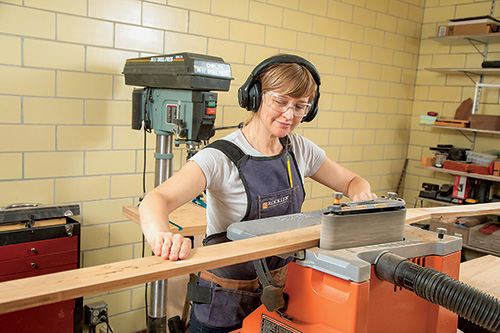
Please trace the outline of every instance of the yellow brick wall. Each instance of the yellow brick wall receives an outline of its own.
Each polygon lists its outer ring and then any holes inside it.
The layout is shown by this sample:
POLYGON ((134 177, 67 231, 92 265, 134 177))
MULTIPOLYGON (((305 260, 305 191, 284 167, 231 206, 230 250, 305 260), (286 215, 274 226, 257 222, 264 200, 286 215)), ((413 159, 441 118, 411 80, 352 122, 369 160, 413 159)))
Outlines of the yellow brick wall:
MULTIPOLYGON (((77 203, 81 205, 82 233, 82 265, 88 266, 141 257, 141 229, 121 215, 121 206, 136 204, 142 194, 143 140, 139 133, 130 129, 132 87, 125 85, 121 72, 127 58, 186 51, 220 56, 231 65, 234 78, 229 93, 219 93, 217 126, 236 125, 248 116, 237 104, 237 90, 254 66, 266 57, 279 53, 294 53, 310 59, 318 68, 322 76, 320 113, 313 122, 302 125, 296 130, 324 148, 330 157, 368 179, 377 195, 395 190, 408 150, 413 162, 423 149, 419 138, 410 140, 410 128, 420 134, 425 131, 415 126, 414 115, 429 107, 438 108, 459 102, 463 94, 457 85, 446 86, 446 80, 435 74, 417 75, 420 39, 423 25, 426 33, 434 32, 436 24, 453 16, 455 10, 480 11, 481 3, 439 6, 432 0, 424 13, 424 0, 92 0, 7 0, 0 3, 0 200, 0 206, 18 202, 77 203), (429 78, 439 86, 438 92, 430 89, 429 78), (414 94, 420 98, 413 113, 412 108, 414 94)), ((143 285, 132 288, 87 297, 86 302, 103 299, 110 303, 111 323, 117 332, 134 332, 144 328, 143 285)), ((330 190, 307 180, 305 210, 321 209, 332 202, 330 190)), ((154 176, 154 135, 148 135, 146 189, 152 189, 154 176)), ((434 53, 445 54, 450 50, 425 42, 419 55, 427 62, 432 64, 434 53)), ((406 184, 409 193, 415 191, 422 176, 413 170, 406 184)), ((184 147, 174 148, 174 169, 178 170, 185 159, 184 147)), ((473 61, 462 52, 453 61, 459 63, 473 61)), ((229 131, 219 131, 216 137, 226 135, 229 131)), ((444 57, 435 61, 446 62, 444 57)))
MULTIPOLYGON (((422 183, 426 182, 440 185, 445 184, 453 184, 454 177, 446 174, 433 172, 428 170, 416 168, 420 163, 422 156, 430 157, 434 156, 434 152, 428 149, 439 144, 451 144, 455 147, 471 148, 472 132, 464 132, 465 136, 456 130, 439 129, 419 124, 419 115, 425 115, 429 111, 438 112, 440 117, 447 118, 454 118, 456 110, 462 102, 468 98, 474 98, 475 82, 479 80, 481 76, 473 74, 469 77, 460 73, 445 74, 427 71, 426 68, 480 68, 484 57, 471 45, 449 45, 434 41, 428 38, 436 36, 439 25, 446 25, 449 19, 477 16, 490 15, 492 1, 488 0, 474 1, 426 1, 422 25, 422 37, 419 52, 411 126, 408 150, 408 169, 405 179, 404 196, 410 207, 414 205, 420 206, 421 202, 415 199, 422 188, 422 183)), ((500 115, 500 110, 498 106, 499 88, 483 88, 478 114, 487 114, 500 115)), ((479 152, 498 148, 498 135, 477 133, 474 150, 479 152)), ((489 44, 487 60, 494 60, 498 59, 499 48, 497 44, 489 44)), ((499 76, 483 76, 483 82, 500 84, 499 76)), ((498 18, 500 13, 497 5, 492 15, 498 18)), ((484 52, 485 48, 483 44, 476 44, 480 52, 484 52)), ((423 206, 434 205, 424 201, 423 206)), ((491 192, 497 193, 498 189, 494 187, 491 192)))

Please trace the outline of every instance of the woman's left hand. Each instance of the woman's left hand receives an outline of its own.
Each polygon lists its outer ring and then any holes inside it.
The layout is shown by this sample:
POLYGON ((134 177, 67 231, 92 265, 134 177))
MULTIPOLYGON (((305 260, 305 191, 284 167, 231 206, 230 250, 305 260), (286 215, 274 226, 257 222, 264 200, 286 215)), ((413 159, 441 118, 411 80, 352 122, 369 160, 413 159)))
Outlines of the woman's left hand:
POLYGON ((359 201, 373 199, 377 198, 377 196, 375 193, 367 192, 361 192, 354 195, 353 194, 352 201, 359 201))

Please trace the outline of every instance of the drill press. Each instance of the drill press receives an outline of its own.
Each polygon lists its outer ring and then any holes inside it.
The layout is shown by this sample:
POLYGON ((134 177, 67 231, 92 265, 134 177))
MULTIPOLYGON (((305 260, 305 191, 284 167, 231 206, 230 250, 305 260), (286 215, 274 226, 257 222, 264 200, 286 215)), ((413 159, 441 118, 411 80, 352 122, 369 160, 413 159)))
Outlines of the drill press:
MULTIPOLYGON (((229 91, 231 76, 231 67, 222 58, 191 53, 179 53, 174 54, 128 59, 125 64, 123 72, 125 79, 125 84, 144 87, 134 89, 132 97, 132 129, 139 130, 143 129, 148 132, 154 131, 156 135, 155 172, 155 187, 170 177, 172 173, 172 155, 173 136, 177 147, 183 142, 188 148, 188 158, 196 152, 200 145, 214 135, 214 125, 216 117, 217 99, 217 93, 211 91, 229 91)), ((148 318, 148 332, 165 332, 167 327, 166 317, 167 313, 166 302, 167 280, 151 282, 150 303, 148 318)))

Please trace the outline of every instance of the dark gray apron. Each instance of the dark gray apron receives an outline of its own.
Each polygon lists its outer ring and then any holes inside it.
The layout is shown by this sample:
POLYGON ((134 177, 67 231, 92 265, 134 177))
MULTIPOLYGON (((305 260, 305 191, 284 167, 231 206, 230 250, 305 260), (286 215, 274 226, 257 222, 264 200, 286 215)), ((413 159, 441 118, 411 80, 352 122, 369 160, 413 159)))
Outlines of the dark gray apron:
MULTIPOLYGON (((302 179, 293 152, 285 149, 279 155, 268 157, 257 157, 244 154, 235 144, 225 140, 219 140, 212 143, 208 147, 219 149, 227 155, 237 167, 247 195, 247 211, 242 221, 296 213, 300 212, 305 195, 302 179)), ((193 303, 194 313, 199 322, 210 327, 235 329, 240 328, 244 318, 261 305, 260 297, 262 293, 262 288, 259 284, 256 289, 251 291, 225 288, 213 281, 207 279, 199 278, 199 286, 212 287, 212 298, 210 304, 193 303)), ((257 279, 253 261, 242 263, 210 270, 209 272, 221 278, 246 282, 257 279)), ((285 267, 293 258, 284 259, 273 256, 266 259, 270 271, 285 267)), ((203 245, 210 245, 229 241, 225 233, 207 236, 203 245)), ((284 137, 281 141, 284 147, 288 147, 288 138, 284 137)))

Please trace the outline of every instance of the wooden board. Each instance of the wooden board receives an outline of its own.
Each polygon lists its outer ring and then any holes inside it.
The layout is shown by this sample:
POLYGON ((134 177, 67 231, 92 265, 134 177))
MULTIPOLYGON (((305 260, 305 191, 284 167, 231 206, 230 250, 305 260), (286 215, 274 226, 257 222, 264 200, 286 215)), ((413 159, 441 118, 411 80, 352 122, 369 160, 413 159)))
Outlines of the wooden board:
MULTIPOLYGON (((190 202, 180 207, 170 214, 171 226, 170 225, 172 232, 180 233, 181 235, 186 236, 204 235, 206 232, 207 219, 206 221, 206 209, 200 206, 190 202)), ((137 206, 122 206, 122 214, 138 224, 140 222, 138 208, 137 206)))
POLYGON ((407 210, 406 223, 409 224, 432 218, 449 217, 474 216, 480 215, 497 214, 500 212, 500 203, 488 203, 484 204, 480 204, 456 206, 447 206, 427 208, 416 208, 407 210))
POLYGON ((472 260, 461 263, 460 268, 460 276, 459 280, 476 288, 490 295, 500 299, 500 257, 491 255, 487 255, 472 260))
MULTIPOLYGON (((0 314, 74 298, 133 286, 156 280, 165 279, 222 266, 318 246, 321 226, 317 225, 310 227, 238 241, 193 249, 189 257, 185 260, 173 262, 163 260, 157 257, 147 257, 57 273, 10 281, 0 283, 0 314)), ((421 221, 432 217, 447 216, 469 216, 496 213, 500 213, 500 203, 461 206, 409 209, 407 216, 407 223, 421 221)))
MULTIPOLYGON (((55 225, 66 224, 66 218, 59 218, 55 219, 39 220, 34 222, 33 228, 40 227, 50 226, 55 225)), ((25 222, 21 223, 2 225, 0 227, 0 232, 8 231, 13 230, 17 230, 26 229, 25 222)))
POLYGON ((460 106, 456 110, 454 119, 461 120, 465 120, 469 122, 472 114, 473 102, 471 98, 468 98, 462 102, 460 106))
POLYGON ((439 119, 435 121, 434 125, 437 126, 445 126, 454 127, 465 128, 469 127, 469 125, 470 121, 463 120, 449 119, 439 119))
POLYGON ((320 225, 306 228, 244 240, 192 249, 189 259, 173 262, 156 257, 147 257, 91 267, 22 279, 4 282, 0 283, 0 313, 4 313, 65 300, 104 292, 111 290, 129 287, 157 280, 165 279, 213 268, 269 256, 275 254, 290 252, 319 245, 320 225))

